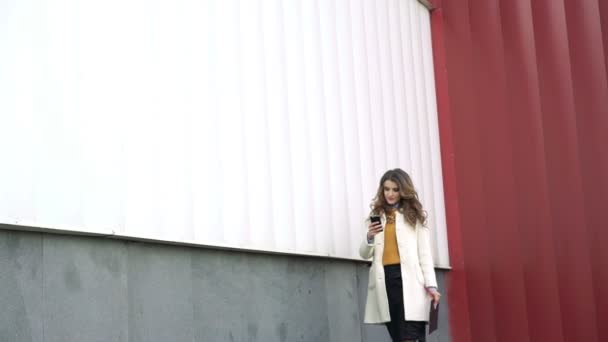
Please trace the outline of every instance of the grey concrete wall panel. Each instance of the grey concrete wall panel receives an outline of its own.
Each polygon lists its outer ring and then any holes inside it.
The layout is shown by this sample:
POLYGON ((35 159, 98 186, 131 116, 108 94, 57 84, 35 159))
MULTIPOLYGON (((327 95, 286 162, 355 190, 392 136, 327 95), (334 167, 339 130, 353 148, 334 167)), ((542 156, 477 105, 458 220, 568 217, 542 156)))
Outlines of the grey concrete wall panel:
POLYGON ((298 257, 291 258, 266 255, 215 251, 210 251, 193 257, 194 309, 197 341, 328 341, 329 328, 326 310, 327 305, 325 291, 324 265, 298 257))
POLYGON ((287 296, 287 280, 285 276, 288 259, 278 258, 271 263, 271 257, 263 255, 250 255, 243 253, 208 251, 204 253, 195 253, 192 259, 195 333, 196 341, 201 342, 228 341, 278 341, 287 333, 281 322, 285 319, 287 296))
POLYGON ((136 243, 128 243, 128 316, 129 342, 153 342, 157 341, 186 342, 192 342, 194 338, 193 327, 191 253, 190 249, 159 245, 136 243))
POLYGON ((287 308, 286 315, 282 323, 287 327, 287 333, 285 342, 329 341, 329 330, 327 306, 328 297, 325 280, 326 264, 323 259, 315 260, 308 258, 294 257, 288 259, 287 271, 286 273, 288 281, 287 296, 287 308))
MULTIPOLYGON (((105 239, 96 237, 81 237, 0 230, 0 342, 167 342, 255 342, 340 342, 344 341, 389 342, 390 338, 384 325, 362 325, 369 268, 366 264, 352 261, 295 256, 262 254, 105 239)), ((446 283, 446 274, 439 272, 438 279, 444 298, 440 313, 440 330, 428 338, 431 342, 449 341, 446 283)))
POLYGON ((365 309, 365 304, 367 296, 368 279, 370 267, 366 264, 358 264, 357 267, 358 295, 359 310, 361 318, 361 333, 362 341, 390 342, 391 339, 384 324, 363 324, 365 309))
POLYGON ((90 238, 53 235, 44 235, 43 242, 44 253, 43 257, 44 277, 44 342, 106 342, 110 341, 123 342, 128 341, 127 320, 127 279, 125 243, 90 238))
POLYGON ((327 312, 329 327, 330 341, 361 341, 361 328, 362 316, 359 310, 357 271, 357 265, 350 262, 327 262, 325 273, 327 300, 327 312))
POLYGON ((42 256, 42 237, 38 234, 26 234, 8 231, 0 231, 0 342, 43 342, 43 304, 42 289, 43 279, 42 256))

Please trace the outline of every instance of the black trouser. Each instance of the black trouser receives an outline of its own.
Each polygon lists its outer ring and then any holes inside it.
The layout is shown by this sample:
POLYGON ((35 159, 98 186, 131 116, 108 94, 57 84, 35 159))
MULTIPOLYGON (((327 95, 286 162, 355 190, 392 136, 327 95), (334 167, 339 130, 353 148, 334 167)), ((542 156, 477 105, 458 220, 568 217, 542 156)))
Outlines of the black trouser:
POLYGON ((411 341, 416 341, 425 342, 426 322, 416 321, 405 321, 401 268, 398 264, 384 266, 385 276, 385 282, 389 306, 391 321, 386 323, 387 328, 391 337, 394 342, 411 341))

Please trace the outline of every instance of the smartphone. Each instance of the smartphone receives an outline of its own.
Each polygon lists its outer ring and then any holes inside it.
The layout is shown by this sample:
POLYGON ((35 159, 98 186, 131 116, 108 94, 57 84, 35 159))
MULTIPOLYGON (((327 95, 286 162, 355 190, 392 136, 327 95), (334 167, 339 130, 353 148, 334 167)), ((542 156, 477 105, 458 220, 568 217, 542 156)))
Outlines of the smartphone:
POLYGON ((381 219, 380 216, 376 215, 371 215, 370 217, 370 221, 372 224, 377 223, 381 223, 381 219))

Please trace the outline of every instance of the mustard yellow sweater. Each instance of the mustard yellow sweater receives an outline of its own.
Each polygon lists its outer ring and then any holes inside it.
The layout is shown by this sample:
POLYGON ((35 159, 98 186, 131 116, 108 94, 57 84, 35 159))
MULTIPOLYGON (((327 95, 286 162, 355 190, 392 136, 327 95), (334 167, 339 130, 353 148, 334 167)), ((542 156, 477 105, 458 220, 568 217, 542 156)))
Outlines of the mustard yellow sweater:
POLYGON ((384 231, 384 244, 383 261, 383 265, 387 265, 400 264, 400 256, 396 236, 395 210, 391 210, 386 213, 386 223, 384 231))

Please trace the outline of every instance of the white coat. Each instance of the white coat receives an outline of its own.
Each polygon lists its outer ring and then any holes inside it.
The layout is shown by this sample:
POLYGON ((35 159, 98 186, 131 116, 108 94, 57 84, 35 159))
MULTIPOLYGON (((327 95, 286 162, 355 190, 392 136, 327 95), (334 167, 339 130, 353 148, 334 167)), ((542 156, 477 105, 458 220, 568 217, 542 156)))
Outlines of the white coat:
MULTIPOLYGON (((430 245, 429 228, 418 224, 415 228, 405 220, 403 214, 397 212, 395 217, 397 244, 399 249, 403 288, 404 309, 405 319, 415 321, 428 321, 431 299, 426 292, 426 287, 437 286, 430 245)), ((383 253, 384 249, 384 231, 377 234, 370 245, 367 241, 367 234, 369 223, 369 218, 364 223, 366 234, 359 250, 362 259, 372 258, 369 274, 369 278, 364 323, 383 323, 391 320, 384 278, 383 253)), ((384 228, 386 219, 382 214, 381 221, 384 228)))

